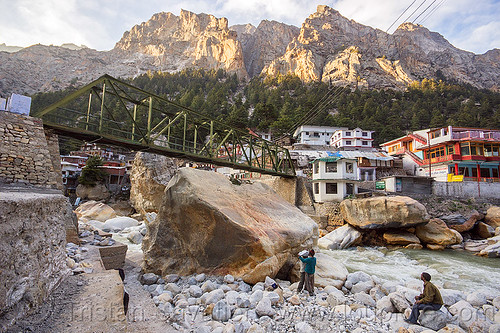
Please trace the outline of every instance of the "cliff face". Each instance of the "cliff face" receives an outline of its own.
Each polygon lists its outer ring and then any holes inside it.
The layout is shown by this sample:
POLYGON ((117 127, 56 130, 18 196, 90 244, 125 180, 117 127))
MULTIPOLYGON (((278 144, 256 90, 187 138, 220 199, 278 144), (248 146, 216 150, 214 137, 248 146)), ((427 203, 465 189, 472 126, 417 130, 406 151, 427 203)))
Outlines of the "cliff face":
POLYGON ((243 54, 240 43, 236 38, 236 33, 229 30, 226 18, 217 18, 211 15, 203 14, 195 14, 181 9, 180 17, 170 13, 162 13, 156 14, 147 22, 135 26, 129 31, 124 33, 123 37, 116 45, 114 49, 118 53, 125 57, 148 55, 155 58, 154 64, 161 70, 168 71, 174 71, 189 67, 199 67, 213 69, 221 68, 231 72, 237 73, 240 78, 248 77, 243 62, 243 54))
POLYGON ((297 27, 273 21, 263 20, 257 28, 250 25, 232 27, 237 33, 243 48, 244 61, 247 72, 252 77, 261 73, 264 67, 268 65, 275 59, 283 54, 286 50, 288 44, 298 35, 299 31, 297 27))
POLYGON ((446 77, 482 88, 497 89, 499 84, 499 75, 498 58, 500 51, 495 49, 483 55, 478 55, 455 48, 440 35, 421 26, 408 23, 402 24, 392 36, 380 30, 359 24, 342 16, 336 11, 326 6, 318 6, 317 12, 309 16, 302 25, 299 35, 289 44, 285 53, 263 69, 263 73, 270 75, 290 72, 294 73, 306 81, 320 80, 337 84, 369 88, 403 88, 413 80, 437 77, 438 71, 446 77))
POLYGON ((196 14, 182 10, 179 16, 169 13, 157 13, 148 21, 135 26, 125 33, 112 50, 103 53, 96 50, 37 45, 12 53, 0 52, 0 95, 5 96, 11 92, 30 94, 37 92, 62 89, 72 84, 79 85, 84 84, 106 73, 116 77, 131 77, 149 70, 174 72, 189 67, 212 69, 224 69, 245 78, 261 75, 271 75, 293 73, 305 81, 323 81, 338 85, 375 89, 402 89, 414 80, 444 77, 481 88, 498 90, 500 86, 500 50, 496 49, 478 55, 455 48, 439 34, 418 25, 403 23, 392 35, 345 18, 336 11, 326 6, 318 6, 317 11, 309 16, 300 28, 272 21, 263 20, 257 28, 250 24, 228 27, 227 19, 205 14, 196 14))

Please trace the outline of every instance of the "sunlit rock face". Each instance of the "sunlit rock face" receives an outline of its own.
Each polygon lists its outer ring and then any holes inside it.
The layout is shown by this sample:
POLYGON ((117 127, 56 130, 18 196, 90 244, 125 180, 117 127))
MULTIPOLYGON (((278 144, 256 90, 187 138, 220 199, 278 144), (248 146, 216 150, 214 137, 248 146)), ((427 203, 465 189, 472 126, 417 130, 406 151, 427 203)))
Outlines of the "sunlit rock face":
POLYGON ((241 278, 248 283, 263 281, 266 276, 274 277, 282 269, 291 269, 297 261, 297 252, 317 245, 318 225, 310 218, 277 194, 266 185, 258 182, 252 184, 234 185, 224 176, 217 173, 182 167, 171 180, 167 186, 160 211, 156 219, 148 225, 148 232, 143 241, 143 249, 145 257, 144 270, 163 275, 171 273, 185 275, 202 272, 221 275, 230 274, 241 278))

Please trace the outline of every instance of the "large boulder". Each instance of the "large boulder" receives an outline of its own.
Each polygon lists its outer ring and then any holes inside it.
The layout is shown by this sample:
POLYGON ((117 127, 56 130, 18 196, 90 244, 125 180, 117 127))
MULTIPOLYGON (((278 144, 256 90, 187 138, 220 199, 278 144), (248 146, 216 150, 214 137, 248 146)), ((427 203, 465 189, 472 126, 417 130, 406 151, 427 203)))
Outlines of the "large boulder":
POLYGON ((94 186, 88 186, 80 184, 79 184, 76 189, 76 195, 82 199, 97 200, 105 200, 109 198, 110 197, 110 193, 109 191, 104 184, 97 184, 94 186))
POLYGON ((165 189, 168 183, 178 168, 176 160, 165 156, 150 153, 138 152, 134 159, 130 176, 131 185, 130 194, 130 201, 133 207, 144 217, 151 212, 158 212, 161 206, 165 189))
POLYGON ((425 225, 416 227, 416 234, 419 239, 423 242, 427 244, 432 244, 444 246, 455 244, 459 242, 454 232, 448 228, 442 220, 437 218, 433 218, 425 225))
MULTIPOLYGON (((484 215, 474 210, 468 220, 462 219, 454 219, 448 218, 451 216, 444 216, 439 219, 442 219, 450 229, 453 229, 461 233, 464 232, 471 230, 475 225, 477 221, 484 219, 484 215), (443 219, 443 217, 447 218, 449 219, 443 219)), ((450 215, 453 216, 455 215, 450 215)))
POLYGON ((168 184, 157 218, 149 224, 148 232, 142 243, 144 254, 144 270, 163 275, 170 273, 185 275, 196 273, 206 273, 222 275, 230 274, 252 284, 263 280, 267 276, 274 277, 282 269, 290 270, 297 262, 297 253, 306 248, 312 248, 317 244, 318 228, 314 221, 274 192, 266 185, 261 183, 234 185, 222 174, 188 168, 181 168, 168 184))
POLYGON ((80 205, 75 211, 76 215, 77 215, 78 219, 82 219, 87 221, 91 220, 95 220, 99 221, 104 222, 109 219, 116 217, 116 212, 109 206, 103 203, 94 201, 89 201, 80 205))
POLYGON ((407 228, 427 223, 429 220, 429 216, 425 207, 414 199, 404 196, 391 196, 389 197, 375 197, 363 199, 350 199, 342 201, 340 205, 341 214, 344 220, 351 225, 363 229, 407 228))
POLYGON ((348 272, 346 268, 342 263, 330 256, 326 254, 320 252, 316 253, 317 265, 316 263, 315 281, 315 285, 319 287, 333 286, 337 288, 337 289, 341 289, 348 275, 348 272))
POLYGON ((347 224, 343 226, 334 230, 326 235, 322 237, 318 240, 318 247, 325 249, 335 250, 336 249, 344 249, 349 247, 360 243, 362 239, 362 234, 358 230, 347 224))
POLYGON ((119 216, 121 217, 117 217, 106 220, 102 227, 102 230, 108 232, 117 232, 121 231, 126 228, 134 227, 139 225, 139 223, 136 219, 129 217, 123 216, 119 216))
POLYGON ((404 246, 410 244, 417 244, 421 243, 417 236, 409 232, 397 232, 391 231, 393 232, 385 232, 383 235, 384 240, 390 245, 400 245, 404 246))
POLYGON ((500 207, 496 206, 493 206, 488 209, 485 217, 485 221, 486 223, 494 228, 500 227, 500 207))
POLYGON ((452 319, 452 317, 446 309, 442 307, 442 310, 435 311, 429 310, 422 311, 418 319, 422 327, 423 326, 429 328, 435 331, 437 331, 445 327, 452 319))
POLYGON ((488 246, 482 250, 478 253, 482 256, 484 256, 492 258, 499 258, 500 256, 500 235, 494 237, 490 237, 487 241, 488 246))
POLYGON ((479 222, 474 228, 473 231, 476 235, 483 239, 485 239, 489 238, 493 236, 495 232, 495 229, 489 225, 483 222, 479 222))

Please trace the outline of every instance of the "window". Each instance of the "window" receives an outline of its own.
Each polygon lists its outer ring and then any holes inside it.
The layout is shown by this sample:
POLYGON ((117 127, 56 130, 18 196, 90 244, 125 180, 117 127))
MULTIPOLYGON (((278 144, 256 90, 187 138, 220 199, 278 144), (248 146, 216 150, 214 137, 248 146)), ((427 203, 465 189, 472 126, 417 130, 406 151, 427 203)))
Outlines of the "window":
POLYGON ((454 146, 452 145, 448 145, 447 148, 447 155, 451 155, 454 154, 454 146))
POLYGON ((337 171, 337 162, 326 162, 326 172, 329 173, 336 173, 337 171))
POLYGON ((351 145, 352 144, 351 140, 346 140, 346 145, 351 145))
POLYGON ((319 183, 314 183, 314 194, 319 194, 319 183))
POLYGON ((353 170, 353 163, 349 162, 346 162, 346 173, 351 173, 355 172, 353 170))
POLYGON ((461 152, 461 155, 465 156, 470 155, 470 150, 469 143, 463 143, 460 145, 461 149, 460 147, 461 152))
POLYGON ((326 194, 337 194, 337 183, 326 183, 326 194))
POLYGON ((352 183, 346 183, 346 193, 347 195, 351 195, 354 194, 354 184, 352 183))
POLYGON ((351 136, 351 132, 347 131, 349 132, 346 132, 346 136, 351 136))
POLYGON ((318 174, 319 172, 319 163, 317 162, 316 161, 313 165, 313 172, 314 174, 318 174))
POLYGON ((362 136, 365 137, 369 136, 368 135, 368 133, 366 132, 362 132, 362 136))
POLYGON ((368 141, 362 141, 362 145, 368 145, 368 141))
POLYGON ((318 137, 319 139, 320 135, 318 132, 314 132, 313 135, 313 137, 318 137))
POLYGON ((306 135, 309 135, 309 132, 305 132, 306 135))
POLYGON ((441 131, 439 130, 437 130, 430 133, 431 140, 432 139, 439 137, 440 137, 441 131))

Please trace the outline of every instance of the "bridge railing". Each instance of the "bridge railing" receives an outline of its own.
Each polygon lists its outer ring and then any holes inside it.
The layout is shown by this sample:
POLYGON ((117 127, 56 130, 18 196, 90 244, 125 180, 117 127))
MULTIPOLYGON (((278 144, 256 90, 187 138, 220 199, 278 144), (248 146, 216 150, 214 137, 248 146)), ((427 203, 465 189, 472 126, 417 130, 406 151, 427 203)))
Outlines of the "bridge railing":
POLYGON ((213 120, 202 114, 171 101, 166 98, 150 93, 124 82, 106 75, 74 92, 60 101, 33 115, 42 118, 45 125, 65 135, 84 139, 104 142, 129 147, 133 149, 147 150, 161 154, 257 172, 290 177, 296 175, 288 150, 284 148, 243 131, 213 120))

